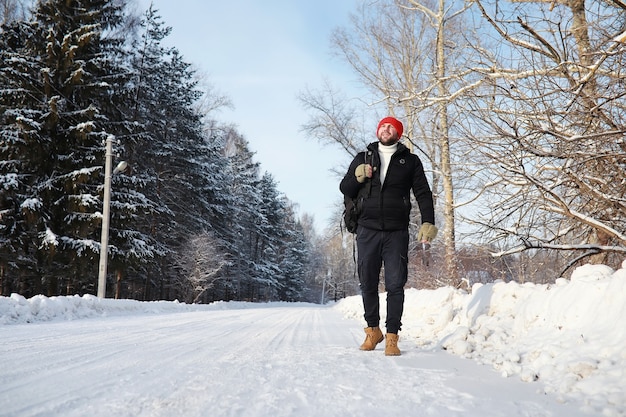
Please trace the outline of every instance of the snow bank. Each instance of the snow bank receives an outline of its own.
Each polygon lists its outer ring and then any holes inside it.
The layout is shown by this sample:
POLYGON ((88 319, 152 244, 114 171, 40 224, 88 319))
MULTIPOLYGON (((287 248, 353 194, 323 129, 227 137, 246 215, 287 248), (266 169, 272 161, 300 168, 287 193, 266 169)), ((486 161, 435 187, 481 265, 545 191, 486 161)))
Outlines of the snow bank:
POLYGON ((271 307, 277 305, 284 305, 284 303, 275 303, 255 304, 244 302, 217 302, 207 305, 181 303, 177 301, 170 302, 166 301, 142 302, 134 300, 101 299, 92 295, 59 297, 48 297, 41 295, 35 296, 29 299, 17 294, 13 294, 9 297, 0 297, 0 325, 65 320, 72 320, 88 318, 144 314, 160 314, 184 312, 230 309, 258 308, 262 306, 271 307))
MULTIPOLYGON (((626 260, 620 270, 614 271, 607 266, 587 265, 575 270, 570 280, 560 279, 553 285, 520 284, 513 282, 474 285, 470 294, 450 287, 430 291, 407 290, 401 337, 405 344, 411 342, 425 348, 441 348, 453 353, 494 367, 505 377, 514 375, 527 382, 540 381, 547 392, 553 392, 564 400, 568 397, 583 398, 588 412, 610 416, 626 416, 626 292, 626 260)), ((350 297, 339 302, 336 307, 347 317, 362 319, 363 312, 360 297, 350 297)), ((385 294, 381 294, 381 315, 384 324, 385 294)))

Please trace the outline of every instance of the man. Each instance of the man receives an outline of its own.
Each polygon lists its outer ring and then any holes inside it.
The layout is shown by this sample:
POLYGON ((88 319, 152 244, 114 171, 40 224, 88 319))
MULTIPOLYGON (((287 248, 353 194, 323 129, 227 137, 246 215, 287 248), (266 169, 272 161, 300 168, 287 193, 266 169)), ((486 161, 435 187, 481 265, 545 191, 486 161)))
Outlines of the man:
POLYGON ((367 325, 365 329, 366 339, 359 349, 368 351, 373 350, 384 338, 379 326, 380 317, 378 288, 380 271, 384 264, 384 278, 387 295, 386 341, 385 355, 396 356, 401 354, 398 345, 398 333, 401 327, 404 299, 404 286, 407 280, 408 247, 409 239, 408 227, 411 207, 410 196, 411 189, 420 208, 422 224, 418 233, 418 240, 429 243, 436 235, 432 193, 426 178, 422 164, 418 157, 399 141, 403 131, 403 124, 394 117, 385 117, 379 123, 377 129, 378 142, 369 143, 366 150, 355 157, 340 184, 340 190, 346 197, 363 199, 357 230, 358 272, 367 325))

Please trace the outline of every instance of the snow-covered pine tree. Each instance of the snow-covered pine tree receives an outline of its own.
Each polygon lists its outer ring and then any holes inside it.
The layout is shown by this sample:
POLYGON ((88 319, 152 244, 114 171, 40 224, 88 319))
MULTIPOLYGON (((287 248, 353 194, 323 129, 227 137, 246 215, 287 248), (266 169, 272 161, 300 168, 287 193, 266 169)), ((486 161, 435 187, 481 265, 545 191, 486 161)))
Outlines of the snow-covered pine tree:
MULTIPOLYGON (((37 266, 37 272, 48 284, 48 294, 93 292, 97 276, 97 264, 101 223, 104 153, 104 141, 110 134, 122 140, 130 133, 125 111, 129 75, 121 28, 124 21, 123 2, 93 1, 63 1, 47 0, 38 2, 30 22, 15 22, 14 27, 20 27, 21 45, 10 39, 10 30, 2 33, 3 43, 14 42, 10 50, 23 62, 32 62, 29 72, 4 71, 3 77, 9 77, 22 91, 22 101, 12 101, 12 107, 21 109, 12 113, 15 117, 18 136, 39 137, 40 146, 28 146, 31 155, 24 154, 25 166, 36 167, 19 173, 30 178, 32 192, 13 204, 19 206, 30 202, 26 215, 38 218, 36 250, 32 257, 37 266)), ((146 246, 131 229, 123 231, 116 228, 116 190, 124 193, 126 207, 131 218, 143 199, 129 200, 128 196, 136 196, 132 181, 126 181, 128 187, 113 185, 111 249, 114 255, 119 254, 123 243, 128 254, 146 246)), ((36 284, 30 290, 39 291, 36 284)), ((12 123, 6 120, 4 127, 12 123)))
POLYGON ((260 298, 267 300, 277 300, 280 288, 284 285, 283 272, 280 268, 280 261, 283 247, 286 243, 287 232, 285 227, 286 223, 286 204, 278 191, 276 183, 271 174, 265 172, 260 179, 257 189, 260 201, 258 208, 259 221, 254 228, 249 230, 251 237, 252 251, 255 261, 255 272, 253 277, 254 285, 258 288, 256 292, 260 298))
POLYGON ((306 241, 301 223, 295 217, 295 213, 288 209, 284 224, 285 232, 285 238, 282 242, 278 266, 281 272, 280 286, 278 292, 278 299, 285 301, 303 301, 306 292, 305 281, 309 258, 306 241))
POLYGON ((5 25, 0 33, 0 83, 4 86, 0 91, 0 267, 1 295, 16 292, 26 295, 42 292, 40 275, 47 260, 37 255, 41 244, 40 233, 44 231, 47 218, 40 193, 38 180, 49 167, 50 140, 41 133, 46 111, 41 104, 42 83, 39 75, 42 67, 39 57, 29 53, 27 43, 34 35, 34 28, 22 22, 13 22, 9 25, 5 25))
MULTIPOLYGON (((155 9, 151 6, 146 12, 142 21, 142 31, 139 41, 134 44, 133 66, 135 75, 133 82, 135 105, 133 113, 137 133, 129 146, 132 162, 137 166, 136 173, 146 184, 145 192, 151 200, 156 202, 142 226, 163 247, 158 258, 178 257, 188 242, 209 231, 218 230, 216 239, 221 238, 220 228, 224 223, 223 219, 225 207, 229 205, 228 188, 225 180, 227 159, 223 154, 220 136, 204 133, 201 116, 193 106, 202 94, 197 87, 194 71, 176 49, 164 47, 162 43, 172 29, 165 26, 155 9)), ((146 275, 146 285, 155 288, 169 288, 171 283, 160 281, 171 278, 178 282, 181 271, 173 267, 173 262, 154 262, 146 275)), ((168 298, 168 294, 161 294, 161 298, 168 298)))
POLYGON ((168 164, 171 153, 168 148, 168 141, 175 141, 176 135, 166 129, 169 120, 168 115, 164 114, 164 107, 172 105, 169 99, 173 94, 168 87, 172 77, 167 61, 172 53, 172 49, 162 46, 162 42, 169 34, 172 28, 164 27, 156 11, 151 6, 142 17, 140 36, 133 42, 131 64, 134 73, 131 82, 134 101, 131 118, 135 124, 133 139, 127 142, 128 157, 134 168, 134 176, 141 180, 144 185, 144 192, 155 204, 138 222, 138 226, 160 244, 160 249, 154 260, 142 271, 144 298, 148 298, 155 288, 162 293, 157 296, 163 298, 176 297, 170 291, 170 284, 161 280, 172 272, 166 259, 174 254, 172 245, 178 245, 176 214, 170 203, 173 199, 170 194, 173 188, 168 186, 167 178, 176 174, 168 164))
POLYGON ((254 251, 255 246, 254 241, 255 234, 251 232, 260 221, 261 216, 258 210, 260 203, 260 197, 258 193, 259 171, 259 164, 253 161, 254 153, 249 150, 247 141, 235 131, 231 131, 228 137, 227 148, 230 163, 228 167, 229 175, 229 187, 234 199, 228 215, 228 226, 231 231, 229 239, 233 256, 233 266, 230 271, 232 291, 232 299, 252 299, 254 295, 254 281, 256 260, 258 256, 254 251))

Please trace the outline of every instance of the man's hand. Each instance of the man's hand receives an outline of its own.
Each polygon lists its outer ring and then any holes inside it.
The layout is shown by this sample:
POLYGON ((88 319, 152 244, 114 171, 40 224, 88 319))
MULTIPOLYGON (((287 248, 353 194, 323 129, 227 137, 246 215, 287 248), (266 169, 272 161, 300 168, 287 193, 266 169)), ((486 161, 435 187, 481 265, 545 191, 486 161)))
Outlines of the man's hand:
POLYGON ((355 170, 355 175, 358 182, 361 183, 365 182, 366 178, 371 178, 373 170, 372 171, 372 166, 368 164, 360 164, 355 170))
POLYGON ((423 223, 418 232, 418 236, 417 237, 418 241, 423 242, 431 242, 436 236, 438 232, 437 227, 430 223, 426 222, 423 223))

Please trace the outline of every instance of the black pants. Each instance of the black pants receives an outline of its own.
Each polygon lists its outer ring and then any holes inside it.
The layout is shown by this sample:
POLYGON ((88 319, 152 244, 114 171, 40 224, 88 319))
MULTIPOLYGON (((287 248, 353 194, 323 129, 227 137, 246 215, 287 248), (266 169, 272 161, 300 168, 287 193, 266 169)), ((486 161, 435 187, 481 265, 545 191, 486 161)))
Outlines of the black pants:
POLYGON ((357 233, 358 272, 365 313, 364 317, 369 328, 379 326, 380 319, 378 286, 381 268, 384 264, 384 281, 387 294, 387 312, 386 325, 387 333, 397 333, 401 328, 401 319, 403 311, 404 297, 404 289, 407 279, 408 230, 388 231, 378 231, 359 226, 357 233))

